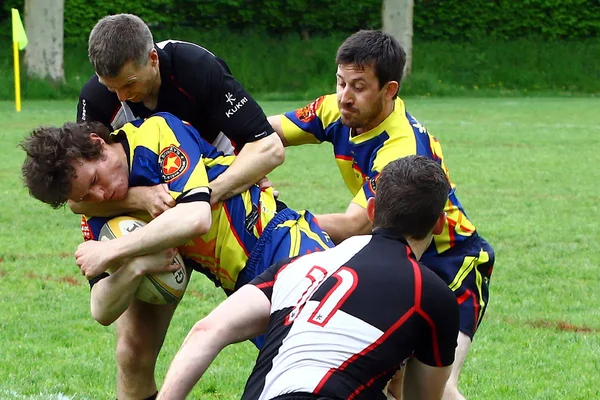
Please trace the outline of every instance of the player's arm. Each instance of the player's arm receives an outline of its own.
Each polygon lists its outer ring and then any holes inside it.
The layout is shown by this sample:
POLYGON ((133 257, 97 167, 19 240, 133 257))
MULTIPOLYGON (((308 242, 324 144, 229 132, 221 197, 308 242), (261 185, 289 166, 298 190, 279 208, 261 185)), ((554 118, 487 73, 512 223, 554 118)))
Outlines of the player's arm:
POLYGON ((163 185, 150 186, 130 187, 125 198, 117 201, 90 202, 84 201, 76 202, 69 199, 68 204, 72 212, 76 214, 84 214, 89 216, 106 217, 116 216, 135 211, 147 211, 152 217, 156 217, 168 209, 175 205, 175 201, 163 185))
POLYGON ((206 317, 195 324, 185 340, 170 366, 158 398, 165 400, 184 399, 189 393, 221 350, 228 345, 255 337, 265 332, 268 327, 270 315, 270 301, 262 291, 253 285, 245 285, 222 303, 206 317))
POLYGON ((366 209, 362 206, 356 203, 352 202, 348 207, 345 213, 337 213, 316 215, 319 224, 327 233, 335 244, 339 244, 344 240, 352 236, 366 234, 370 233, 372 229, 372 224, 367 215, 366 209))
POLYGON ((268 121, 279 137, 285 147, 306 144, 317 144, 330 140, 327 134, 327 127, 339 117, 339 113, 334 95, 321 96, 309 104, 299 109, 282 114, 269 116, 268 121))
POLYGON ((179 203, 174 207, 166 211, 143 227, 127 235, 105 242, 90 241, 80 244, 75 254, 76 262, 86 277, 91 278, 104 272, 111 266, 118 265, 125 259, 142 255, 154 253, 179 246, 196 237, 204 235, 210 228, 212 222, 211 215, 210 197, 208 193, 208 188, 199 188, 191 196, 201 196, 199 200, 179 203))
POLYGON ((415 358, 411 358, 405 367, 406 368, 404 378, 402 400, 441 400, 446 383, 451 373, 452 365, 441 367, 436 367, 425 364, 415 358))
POLYGON ((127 261, 118 269, 109 275, 103 274, 90 280, 91 291, 90 304, 91 313, 94 319, 101 324, 106 326, 112 324, 130 305, 133 300, 136 291, 143 276, 149 273, 174 271, 180 266, 171 262, 175 253, 171 248, 169 250, 153 254, 133 258, 127 261))
POLYGON ((246 143, 241 150, 234 161, 231 166, 211 182, 212 195, 211 200, 213 204, 225 200, 246 190, 263 178, 276 167, 283 163, 285 155, 283 145, 276 134, 269 133, 268 135, 258 140, 246 143))

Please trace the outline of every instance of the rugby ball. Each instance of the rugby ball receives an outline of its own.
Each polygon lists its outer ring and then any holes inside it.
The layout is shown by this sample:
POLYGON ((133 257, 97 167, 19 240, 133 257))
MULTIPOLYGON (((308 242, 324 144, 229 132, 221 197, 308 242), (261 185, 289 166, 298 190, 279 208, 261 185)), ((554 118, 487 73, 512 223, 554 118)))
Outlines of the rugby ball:
MULTIPOLYGON (((172 262, 180 265, 180 268, 172 272, 148 274, 142 279, 136 292, 135 297, 142 301, 153 304, 165 304, 178 302, 184 295, 189 279, 191 271, 185 265, 178 251, 172 262)), ((121 216, 112 219, 105 223, 101 229, 99 237, 100 241, 112 240, 118 238, 146 225, 146 221, 129 216, 121 216)))

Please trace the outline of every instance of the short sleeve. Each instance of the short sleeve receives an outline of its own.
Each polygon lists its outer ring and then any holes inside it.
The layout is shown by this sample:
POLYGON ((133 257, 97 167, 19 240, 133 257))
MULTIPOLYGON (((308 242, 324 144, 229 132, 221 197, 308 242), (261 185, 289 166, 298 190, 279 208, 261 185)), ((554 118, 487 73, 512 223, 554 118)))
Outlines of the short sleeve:
POLYGON ((338 120, 340 116, 335 95, 327 95, 318 98, 309 104, 296 110, 285 113, 281 119, 283 134, 289 145, 314 144, 320 143, 326 141, 332 141, 328 134, 328 127, 333 123, 338 120))
POLYGON ((273 292, 273 288, 276 278, 277 274, 290 263, 292 259, 288 258, 288 259, 281 260, 271 266, 258 276, 253 279, 249 284, 253 285, 260 289, 271 302, 273 292))

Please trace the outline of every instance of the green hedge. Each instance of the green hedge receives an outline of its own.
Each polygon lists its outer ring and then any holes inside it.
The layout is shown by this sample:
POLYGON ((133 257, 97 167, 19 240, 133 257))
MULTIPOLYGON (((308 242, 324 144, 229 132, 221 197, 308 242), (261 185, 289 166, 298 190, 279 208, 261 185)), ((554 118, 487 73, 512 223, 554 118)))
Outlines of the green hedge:
MULTIPOLYGON (((516 95, 537 93, 554 94, 600 94, 600 40, 561 41, 547 42, 522 39, 513 41, 482 40, 472 43, 454 43, 446 41, 426 42, 416 39, 413 51, 413 75, 402 86, 402 95, 516 95)), ((294 34, 274 36, 263 32, 200 31, 187 28, 171 32, 167 35, 157 34, 156 40, 168 38, 187 40, 203 45, 227 61, 234 74, 251 93, 261 98, 282 99, 307 99, 335 90, 335 53, 346 34, 316 35, 307 41, 294 34)), ((85 43, 65 46, 65 85, 54 87, 48 83, 30 79, 23 73, 23 96, 27 99, 76 98, 82 85, 93 72, 87 56, 85 43)), ((10 100, 14 97, 11 48, 6 46, 0 49, 0 99, 10 100)))
MULTIPOLYGON (((337 0, 206 0, 115 0, 109 1, 65 0, 65 39, 67 43, 80 43, 86 40, 90 30, 98 19, 107 14, 126 12, 137 14, 149 23, 153 29, 166 31, 183 26, 192 28, 203 32, 216 29, 266 31, 271 35, 298 34, 305 38, 315 35, 339 32, 352 32, 362 28, 380 28, 382 0, 356 0, 352 2, 337 0)), ((503 40, 533 37, 545 40, 574 39, 597 37, 600 33, 600 5, 598 0, 415 0, 414 11, 414 33, 417 40, 479 41, 482 37, 503 40)), ((5 36, 10 32, 8 24, 11 6, 23 9, 24 0, 7 0, 1 2, 0 35, 5 36)))

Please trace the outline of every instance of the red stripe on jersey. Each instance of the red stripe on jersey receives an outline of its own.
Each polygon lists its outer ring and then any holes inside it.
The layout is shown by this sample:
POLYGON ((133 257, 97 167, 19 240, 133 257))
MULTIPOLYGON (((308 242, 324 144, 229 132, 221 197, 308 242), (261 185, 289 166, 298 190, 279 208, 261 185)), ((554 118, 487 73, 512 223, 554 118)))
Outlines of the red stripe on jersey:
POLYGON ((337 368, 331 368, 318 384, 314 391, 317 395, 325 384, 336 371, 341 371, 345 369, 359 358, 374 350, 384 342, 412 316, 416 311, 415 307, 413 306, 393 325, 381 336, 374 342, 359 353, 355 354, 348 359, 337 368))
POLYGON ((177 89, 181 92, 187 97, 194 103, 196 103, 193 97, 189 94, 183 89, 179 86, 175 80, 174 76, 171 76, 172 83, 177 87, 177 89))
POLYGON ((360 386, 349 396, 347 400, 350 400, 357 396, 361 392, 366 388, 370 387, 376 380, 388 373, 394 370, 398 369, 398 367, 396 366, 386 371, 382 372, 370 379, 367 383, 360 386))
POLYGON ((336 153, 335 158, 338 159, 349 161, 351 161, 354 159, 350 156, 348 156, 337 154, 336 153))
POLYGON ((222 203, 223 205, 223 210, 224 210, 230 226, 230 229, 237 241, 240 246, 243 250, 247 258, 248 256, 249 258, 249 253, 242 241, 238 235, 232 222, 230 213, 226 204, 227 203, 222 203))
POLYGON ((433 321, 429 316, 429 315, 419 308, 416 312, 420 315, 426 320, 431 329, 432 340, 435 362, 437 367, 443 367, 441 360, 437 335, 437 329, 433 321))
POLYGON ((470 292, 467 288, 467 291, 457 298, 457 302, 459 305, 463 303, 465 301, 470 297, 470 292))
POLYGON ((275 281, 268 281, 270 282, 265 282, 254 286, 256 287, 260 289, 261 289, 274 286, 275 281))
POLYGON ((122 108, 122 106, 119 102, 119 107, 115 110, 110 120, 111 126, 115 120, 115 119, 119 112, 122 108))
POLYGON ((415 291, 415 302, 414 307, 420 308, 421 303, 422 289, 422 281, 421 272, 418 264, 412 257, 412 252, 409 246, 406 246, 407 258, 411 263, 413 267, 415 282, 414 281, 415 291))
POLYGON ((476 322, 474 328, 474 332, 476 331, 479 320, 479 313, 480 305, 477 300, 477 295, 476 297, 474 293, 471 293, 471 298, 472 296, 474 306, 475 320, 476 322))

